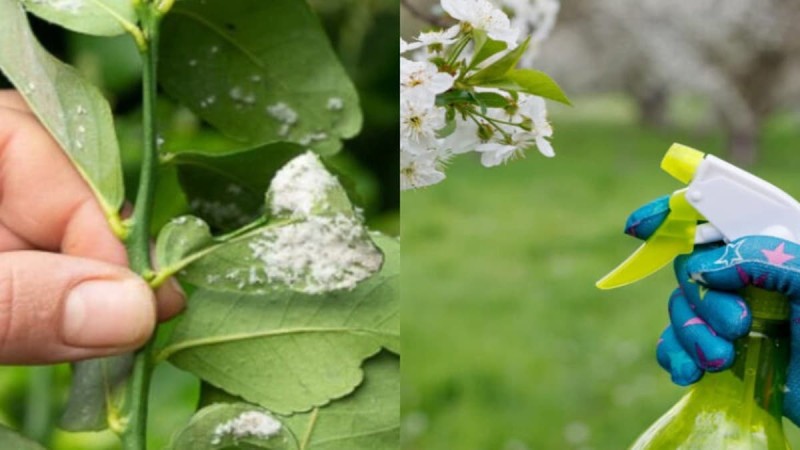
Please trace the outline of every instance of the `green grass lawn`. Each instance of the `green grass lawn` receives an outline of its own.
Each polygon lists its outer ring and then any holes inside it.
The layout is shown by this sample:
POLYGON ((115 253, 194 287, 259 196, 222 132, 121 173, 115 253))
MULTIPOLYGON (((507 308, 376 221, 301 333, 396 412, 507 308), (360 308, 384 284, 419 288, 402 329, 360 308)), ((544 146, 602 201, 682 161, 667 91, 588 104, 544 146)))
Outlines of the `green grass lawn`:
MULTIPOLYGON (((680 142, 718 155, 722 147, 721 133, 700 132, 688 126, 690 114, 678 114, 684 125, 663 132, 637 127, 628 108, 617 100, 591 101, 583 108, 580 99, 572 110, 559 109, 554 116, 556 158, 548 160, 537 153, 503 167, 486 170, 473 158, 460 157, 447 172, 448 178, 442 185, 402 195, 403 409, 405 450, 621 449, 627 445, 681 396, 684 389, 674 386, 655 361, 655 343, 667 321, 666 302, 674 284, 669 269, 635 285, 606 293, 595 289, 594 282, 618 264, 639 244, 621 233, 627 214, 643 203, 682 187, 658 167, 671 142, 680 142)), ((771 122, 764 139, 763 157, 753 171, 800 197, 800 129, 790 117, 771 122)), ((787 435, 800 448, 800 433, 787 422, 787 435)))

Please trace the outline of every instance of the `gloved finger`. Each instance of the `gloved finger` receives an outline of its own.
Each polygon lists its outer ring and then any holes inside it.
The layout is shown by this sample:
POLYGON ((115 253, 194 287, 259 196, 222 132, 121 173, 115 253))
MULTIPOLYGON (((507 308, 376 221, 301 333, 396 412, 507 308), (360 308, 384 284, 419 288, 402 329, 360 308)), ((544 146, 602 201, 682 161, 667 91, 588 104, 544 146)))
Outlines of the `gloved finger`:
MULTIPOLYGON (((676 273, 682 291, 694 313, 708 324, 719 336, 731 341, 743 336, 749 331, 752 319, 749 308, 741 296, 731 292, 714 290, 689 279, 685 266, 689 256, 679 256, 675 262, 676 273)), ((707 252, 712 249, 698 249, 700 253, 707 252)))
POLYGON ((750 285, 784 294, 792 299, 800 299, 800 245, 782 239, 765 236, 749 236, 737 240, 723 247, 703 252, 697 252, 689 256, 681 273, 677 274, 679 278, 687 278, 713 289, 729 291, 735 291, 750 285))
POLYGON ((694 383, 701 378, 703 372, 694 361, 690 355, 686 352, 678 341, 671 324, 663 332, 657 346, 657 359, 662 368, 669 372, 674 383, 682 386, 686 386, 694 383))
POLYGON ((784 415, 797 425, 800 425, 800 304, 791 303, 791 337, 789 365, 787 371, 787 377, 784 390, 784 401, 783 405, 784 415))
POLYGON ((735 354, 733 343, 717 335, 715 331, 702 319, 695 314, 680 288, 676 289, 670 299, 669 304, 669 312, 673 330, 679 343, 701 369, 713 372, 724 370, 732 364, 735 354))
POLYGON ((36 251, 0 252, 0 364, 47 363, 76 360, 121 353, 140 347, 151 334, 156 321, 155 299, 152 291, 143 280, 125 268, 113 264, 77 257, 36 251))
POLYGON ((634 237, 644 240, 649 238, 665 220, 669 212, 669 200, 670 196, 666 195, 655 200, 639 208, 628 217, 625 227, 625 233, 634 237))

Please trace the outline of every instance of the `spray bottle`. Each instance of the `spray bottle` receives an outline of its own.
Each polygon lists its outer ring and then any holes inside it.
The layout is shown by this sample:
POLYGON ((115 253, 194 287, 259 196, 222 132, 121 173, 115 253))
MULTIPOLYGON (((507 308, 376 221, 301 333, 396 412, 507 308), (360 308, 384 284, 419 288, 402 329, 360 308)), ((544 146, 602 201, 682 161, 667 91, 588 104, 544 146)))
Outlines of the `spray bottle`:
MULTIPOLYGON (((786 368, 788 364, 789 304, 786 296, 750 286, 741 292, 750 308, 753 320, 750 333, 735 342, 736 358, 732 368, 718 373, 708 373, 676 404, 641 435, 631 449, 789 449, 782 427, 782 406, 786 368)), ((691 253, 695 245, 721 241, 726 243, 745 236, 766 235, 800 243, 800 204, 779 188, 725 161, 679 144, 674 144, 663 159, 661 169, 689 186, 673 193, 669 199, 670 212, 655 233, 630 257, 596 284, 600 289, 611 289, 633 283, 648 276, 668 264, 678 255, 691 253)))

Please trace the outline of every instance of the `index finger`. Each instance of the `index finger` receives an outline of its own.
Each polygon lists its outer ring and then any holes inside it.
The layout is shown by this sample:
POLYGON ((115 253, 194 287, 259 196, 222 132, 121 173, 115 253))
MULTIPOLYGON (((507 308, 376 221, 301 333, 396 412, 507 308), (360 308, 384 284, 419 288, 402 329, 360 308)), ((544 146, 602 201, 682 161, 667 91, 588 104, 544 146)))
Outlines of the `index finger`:
MULTIPOLYGON (((0 106, 0 221, 8 231, 36 248, 95 259, 121 265, 127 265, 126 249, 113 233, 93 193, 66 155, 33 115, 20 109, 0 106)), ((13 94, 4 93, 5 103, 13 102, 13 94)))
POLYGON ((625 227, 625 233, 632 236, 646 241, 663 223, 666 219, 670 211, 669 204, 670 195, 665 195, 654 200, 644 205, 633 212, 628 218, 625 227))

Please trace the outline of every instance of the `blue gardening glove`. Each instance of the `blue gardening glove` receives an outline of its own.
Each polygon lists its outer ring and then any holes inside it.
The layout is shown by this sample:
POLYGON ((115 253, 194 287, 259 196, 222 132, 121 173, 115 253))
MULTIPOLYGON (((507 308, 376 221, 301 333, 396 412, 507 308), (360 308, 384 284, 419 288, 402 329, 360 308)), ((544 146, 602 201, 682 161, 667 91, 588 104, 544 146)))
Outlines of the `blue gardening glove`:
MULTIPOLYGON (((750 313, 745 301, 735 292, 749 285, 782 293, 791 301, 791 349, 784 404, 784 414, 796 424, 800 424, 800 245, 777 238, 762 236, 751 236, 739 239, 727 245, 698 246, 693 254, 677 257, 674 265, 679 286, 672 294, 669 301, 670 324, 663 333, 657 347, 657 358, 661 366, 670 373, 674 382, 680 385, 695 383, 705 371, 721 371, 731 366, 735 355, 733 341, 747 333, 751 324, 750 313)), ((665 219, 669 211, 668 197, 662 197, 644 206, 631 215, 626 226, 626 233, 646 240, 665 219)))

